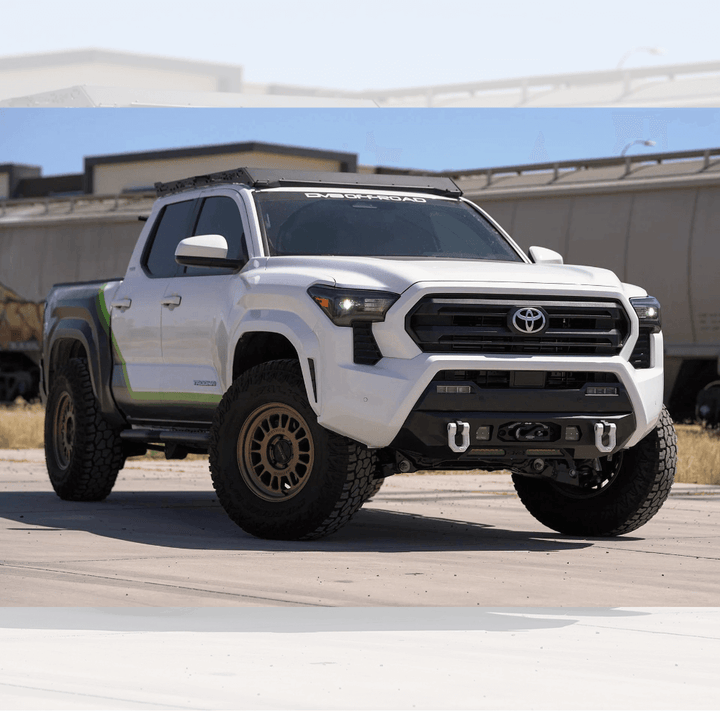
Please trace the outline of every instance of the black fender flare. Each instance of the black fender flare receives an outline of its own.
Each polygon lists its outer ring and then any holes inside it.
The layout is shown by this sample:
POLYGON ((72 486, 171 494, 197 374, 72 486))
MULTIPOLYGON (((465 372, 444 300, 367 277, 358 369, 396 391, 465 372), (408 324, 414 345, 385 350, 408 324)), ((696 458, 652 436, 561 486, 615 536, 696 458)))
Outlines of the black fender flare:
POLYGON ((56 369, 55 353, 62 342, 79 342, 87 359, 93 391, 99 403, 102 416, 112 426, 117 427, 127 425, 117 407, 111 391, 112 375, 114 362, 110 334, 107 324, 100 316, 97 302, 94 296, 81 304, 77 300, 71 305, 49 308, 45 320, 45 341, 43 349, 43 379, 45 390, 49 392, 52 372, 56 369))

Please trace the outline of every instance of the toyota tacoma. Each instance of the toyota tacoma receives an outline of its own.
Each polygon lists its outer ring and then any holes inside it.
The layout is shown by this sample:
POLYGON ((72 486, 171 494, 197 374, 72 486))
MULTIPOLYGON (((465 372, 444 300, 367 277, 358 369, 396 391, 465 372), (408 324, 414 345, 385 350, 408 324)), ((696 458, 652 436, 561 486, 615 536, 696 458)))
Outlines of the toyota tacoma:
POLYGON ((242 168, 155 185, 159 194, 122 279, 55 286, 48 297, 44 317, 41 391, 46 403, 45 440, 47 468, 55 492, 66 500, 96 501, 107 497, 126 458, 161 448, 169 459, 208 452, 214 490, 229 517, 244 530, 261 538, 304 539, 322 537, 344 525, 390 474, 436 470, 509 471, 521 501, 538 521, 561 533, 584 536, 618 535, 638 529, 656 513, 670 492, 676 461, 676 434, 663 402, 663 356, 660 305, 643 288, 623 283, 609 270, 568 265, 552 250, 532 246, 527 254, 449 179, 439 177, 375 175, 242 168))

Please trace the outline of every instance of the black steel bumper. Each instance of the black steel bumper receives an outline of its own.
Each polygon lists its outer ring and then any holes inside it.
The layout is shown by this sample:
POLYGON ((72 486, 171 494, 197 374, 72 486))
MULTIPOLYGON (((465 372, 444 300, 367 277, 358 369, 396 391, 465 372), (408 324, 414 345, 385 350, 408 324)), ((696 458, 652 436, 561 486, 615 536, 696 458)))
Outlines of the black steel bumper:
MULTIPOLYGON (((569 455, 575 459, 591 459, 611 454, 605 448, 609 446, 611 429, 613 449, 622 447, 636 429, 636 422, 631 403, 624 386, 613 376, 602 375, 584 382, 583 376, 559 389, 551 386, 546 372, 544 381, 540 376, 521 376, 521 382, 534 381, 535 387, 517 387, 513 373, 508 374, 506 387, 484 387, 470 379, 449 377, 446 373, 436 377, 421 397, 391 445, 394 449, 411 457, 418 466, 441 464, 463 466, 494 464, 511 466, 528 459, 539 457, 548 459, 569 455)), ((491 383, 485 376, 479 382, 491 383)))

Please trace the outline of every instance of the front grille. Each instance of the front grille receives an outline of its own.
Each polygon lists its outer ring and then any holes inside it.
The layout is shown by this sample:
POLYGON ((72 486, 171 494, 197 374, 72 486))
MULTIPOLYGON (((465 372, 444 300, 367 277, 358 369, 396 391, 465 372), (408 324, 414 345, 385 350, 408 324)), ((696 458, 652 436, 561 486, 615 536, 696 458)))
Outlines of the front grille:
POLYGON ((406 330, 423 352, 534 355, 590 355, 611 356, 619 354, 628 335, 629 322, 623 306, 616 300, 579 300, 545 296, 525 297, 505 296, 483 297, 459 296, 428 296, 418 303, 408 316, 406 322, 406 330), (511 329, 509 319, 513 311, 525 307, 543 308, 548 317, 547 327, 541 334, 533 335, 522 334, 511 329))
POLYGON ((565 390, 580 390, 587 384, 611 384, 620 382, 616 374, 603 372, 557 371, 523 371, 519 373, 515 371, 480 370, 445 370, 437 373, 433 380, 437 382, 471 382, 481 388, 490 389, 513 388, 523 388, 565 390))

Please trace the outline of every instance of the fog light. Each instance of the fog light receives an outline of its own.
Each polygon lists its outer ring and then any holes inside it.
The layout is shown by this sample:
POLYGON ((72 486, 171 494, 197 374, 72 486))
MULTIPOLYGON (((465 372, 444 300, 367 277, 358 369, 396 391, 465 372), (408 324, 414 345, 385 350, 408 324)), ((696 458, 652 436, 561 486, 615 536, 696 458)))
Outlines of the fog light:
POLYGON ((468 394, 472 391, 470 386, 450 385, 450 386, 442 385, 437 387, 437 392, 441 394, 468 394))
POLYGON ((599 387, 588 387, 586 390, 586 395, 601 395, 606 396, 610 395, 617 396, 618 394, 618 387, 599 387))
POLYGON ((565 429, 565 440, 574 442, 580 440, 580 428, 576 426, 567 426, 565 429))
POLYGON ((477 430, 475 436, 476 440, 486 441, 490 440, 491 434, 491 426, 480 426, 477 430))

